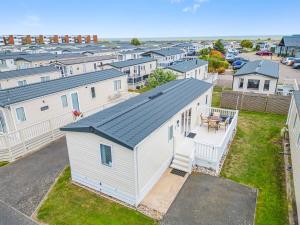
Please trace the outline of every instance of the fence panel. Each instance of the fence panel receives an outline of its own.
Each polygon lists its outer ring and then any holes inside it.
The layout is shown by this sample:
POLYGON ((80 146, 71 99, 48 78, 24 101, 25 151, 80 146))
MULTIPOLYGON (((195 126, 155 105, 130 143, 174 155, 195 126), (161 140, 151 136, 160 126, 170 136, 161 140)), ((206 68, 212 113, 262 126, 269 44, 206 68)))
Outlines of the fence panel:
POLYGON ((270 95, 250 93, 246 93, 231 91, 224 91, 221 95, 221 107, 226 108, 242 110, 261 112, 267 112, 279 114, 288 114, 289 107, 291 99, 291 96, 270 95))

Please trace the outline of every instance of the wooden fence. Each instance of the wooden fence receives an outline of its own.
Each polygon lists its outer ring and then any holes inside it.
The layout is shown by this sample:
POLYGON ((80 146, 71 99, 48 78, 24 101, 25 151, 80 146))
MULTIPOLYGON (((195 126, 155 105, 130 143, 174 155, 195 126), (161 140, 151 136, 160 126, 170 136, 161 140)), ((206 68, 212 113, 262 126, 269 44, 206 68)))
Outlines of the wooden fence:
POLYGON ((280 114, 288 114, 290 102, 291 100, 291 96, 271 95, 260 94, 250 93, 246 93, 231 91, 222 92, 221 99, 221 107, 226 108, 242 110, 261 112, 266 112, 280 114))

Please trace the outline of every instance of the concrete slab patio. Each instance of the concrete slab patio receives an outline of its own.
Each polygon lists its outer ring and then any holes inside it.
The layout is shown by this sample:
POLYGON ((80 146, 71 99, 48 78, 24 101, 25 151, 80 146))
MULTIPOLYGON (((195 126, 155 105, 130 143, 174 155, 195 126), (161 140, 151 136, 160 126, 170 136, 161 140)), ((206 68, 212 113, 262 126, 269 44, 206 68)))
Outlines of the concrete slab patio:
POLYGON ((193 173, 186 181, 174 202, 172 204, 167 213, 159 225, 253 225, 256 205, 257 190, 239 184, 226 179, 195 173, 193 173))
POLYGON ((172 168, 168 168, 161 178, 146 196, 140 204, 141 205, 158 212, 163 215, 165 214, 176 197, 181 188, 186 180, 188 176, 188 172, 184 177, 177 175, 171 173, 172 168))

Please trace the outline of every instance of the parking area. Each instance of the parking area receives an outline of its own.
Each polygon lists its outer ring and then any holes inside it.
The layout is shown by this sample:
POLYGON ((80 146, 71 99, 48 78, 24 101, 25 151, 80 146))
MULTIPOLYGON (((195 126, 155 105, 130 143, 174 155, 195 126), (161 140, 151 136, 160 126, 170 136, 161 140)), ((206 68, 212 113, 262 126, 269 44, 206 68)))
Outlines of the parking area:
MULTIPOLYGON (((44 148, 6 166, 0 168, 0 200, 13 209, 15 209, 28 216, 31 216, 55 180, 58 175, 68 163, 67 147, 65 137, 50 144, 44 148)), ((3 209, 6 205, 2 205, 3 209)), ((6 209, 11 211, 13 216, 13 211, 6 209)))
POLYGON ((195 225, 193 224, 202 225, 251 225, 254 223, 257 192, 256 190, 239 184, 226 179, 195 173, 190 175, 175 200, 172 204, 167 213, 159 225, 195 225))

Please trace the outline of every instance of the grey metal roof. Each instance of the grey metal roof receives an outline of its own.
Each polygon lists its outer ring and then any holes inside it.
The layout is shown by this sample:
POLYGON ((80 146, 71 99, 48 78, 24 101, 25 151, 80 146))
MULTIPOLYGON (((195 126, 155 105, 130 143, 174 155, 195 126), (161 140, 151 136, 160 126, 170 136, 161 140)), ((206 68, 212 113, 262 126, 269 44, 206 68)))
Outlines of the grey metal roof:
POLYGON ((86 85, 113 78, 123 76, 127 76, 127 75, 115 69, 110 69, 106 70, 94 72, 79 75, 61 78, 39 83, 36 83, 18 87, 8 89, 0 90, 0 106, 4 107, 8 105, 47 95, 66 90, 86 85))
POLYGON ((132 149, 150 134, 157 129, 164 123, 190 103, 212 87, 212 84, 199 80, 190 78, 190 79, 175 80, 135 97, 102 111, 61 128, 64 131, 71 131, 95 133, 96 134, 128 148, 132 149))
POLYGON ((179 54, 183 54, 184 52, 184 51, 178 48, 164 48, 162 49, 156 50, 152 50, 144 53, 141 55, 147 55, 151 53, 153 53, 163 56, 170 56, 179 54))
POLYGON ((57 60, 55 61, 61 64, 68 65, 70 65, 83 63, 90 62, 96 62, 100 61, 113 59, 117 59, 117 57, 113 55, 106 55, 102 56, 84 56, 76 58, 69 59, 65 59, 57 60))
POLYGON ((262 75, 277 79, 279 78, 279 63, 273 61, 267 60, 254 60, 256 61, 251 61, 247 63, 240 69, 236 72, 234 76, 241 76, 249 74, 255 74, 262 75))
POLYGON ((12 78, 26 76, 35 75, 52 72, 58 71, 59 72, 60 70, 53 66, 40 66, 42 67, 37 67, 24 69, 14 70, 2 72, 0 72, 0 80, 12 78))
POLYGON ((0 53, 0 60, 3 59, 3 60, 8 59, 15 59, 22 56, 27 55, 29 55, 29 53, 23 52, 12 52, 8 53, 0 53))
POLYGON ((191 59, 193 60, 188 60, 179 62, 172 65, 166 68, 173 70, 184 73, 197 68, 208 64, 208 62, 203 60, 197 59, 191 59))
POLYGON ((24 60, 29 62, 40 61, 51 60, 67 58, 72 58, 81 57, 83 56, 79 53, 75 53, 61 54, 43 53, 38 53, 40 54, 33 54, 23 55, 16 58, 16 60, 24 60))
POLYGON ((153 61, 157 61, 155 59, 148 57, 143 57, 145 58, 133 59, 132 59, 124 61, 115 62, 110 64, 112 66, 118 68, 128 67, 129 66, 141 64, 153 61))
POLYGON ((289 36, 283 36, 282 40, 280 41, 279 46, 295 47, 300 47, 300 35, 293 35, 289 36))

